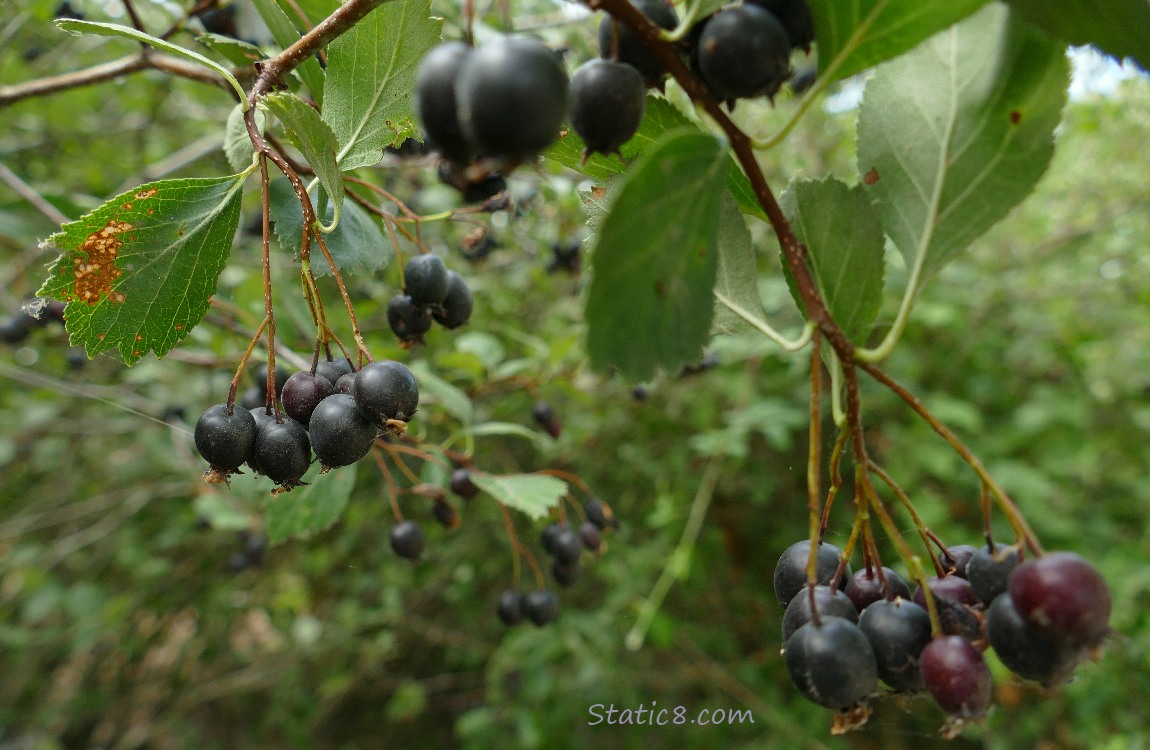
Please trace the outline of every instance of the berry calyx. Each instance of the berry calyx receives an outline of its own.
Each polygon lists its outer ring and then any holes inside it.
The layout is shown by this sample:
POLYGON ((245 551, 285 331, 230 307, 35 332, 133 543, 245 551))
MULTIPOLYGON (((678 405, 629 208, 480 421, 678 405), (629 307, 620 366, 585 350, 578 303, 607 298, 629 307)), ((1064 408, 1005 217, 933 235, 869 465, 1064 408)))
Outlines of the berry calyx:
POLYGON ((193 431, 197 449, 202 457, 217 471, 228 472, 236 470, 247 460, 256 436, 256 425, 252 414, 241 406, 233 405, 230 410, 226 404, 218 404, 208 408, 199 418, 193 431))
POLYGON ((392 549, 397 555, 406 559, 417 560, 423 552, 425 541, 424 533, 421 527, 413 521, 405 520, 393 527, 389 534, 389 541, 392 549))
POLYGON ((360 410, 351 396, 337 393, 327 397, 313 410, 309 427, 309 435, 313 451, 324 468, 332 468, 349 465, 363 458, 370 450, 378 434, 378 429, 360 410))
POLYGON ((516 162, 532 158, 557 138, 566 113, 568 80, 559 56, 540 41, 523 37, 505 37, 475 50, 459 73, 455 90, 461 129, 480 156, 516 162))
POLYGON ((388 420, 410 421, 418 406, 419 396, 418 384, 410 370, 401 363, 391 360, 380 360, 365 365, 356 375, 352 390, 354 399, 367 418, 378 426, 385 426, 388 420))
POLYGON ((569 94, 570 119, 573 129, 585 142, 584 161, 593 153, 613 154, 638 131, 643 116, 646 100, 646 84, 637 69, 624 63, 603 59, 595 59, 583 64, 571 78, 569 94))

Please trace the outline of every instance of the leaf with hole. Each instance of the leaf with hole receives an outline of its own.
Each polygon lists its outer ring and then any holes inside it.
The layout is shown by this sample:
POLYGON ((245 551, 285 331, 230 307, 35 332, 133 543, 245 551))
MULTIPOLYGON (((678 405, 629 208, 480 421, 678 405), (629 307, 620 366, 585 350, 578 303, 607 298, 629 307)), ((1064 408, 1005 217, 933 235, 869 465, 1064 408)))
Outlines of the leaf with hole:
POLYGON ((245 174, 217 178, 165 180, 149 183, 119 195, 48 238, 44 245, 61 253, 50 269, 50 274, 38 294, 67 302, 65 314, 72 344, 83 346, 90 357, 114 348, 129 366, 151 350, 163 357, 203 318, 229 254, 239 221, 241 191, 245 174))

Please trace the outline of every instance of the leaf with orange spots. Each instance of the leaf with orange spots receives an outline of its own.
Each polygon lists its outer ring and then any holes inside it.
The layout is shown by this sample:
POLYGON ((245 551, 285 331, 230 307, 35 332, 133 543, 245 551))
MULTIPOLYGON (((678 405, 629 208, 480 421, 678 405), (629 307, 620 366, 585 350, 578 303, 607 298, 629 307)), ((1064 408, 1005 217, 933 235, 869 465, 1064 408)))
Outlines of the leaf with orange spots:
POLYGON ((151 351, 160 357, 172 349, 202 319, 228 257, 239 220, 241 190, 245 174, 216 178, 165 180, 146 184, 113 198, 78 220, 64 225, 43 244, 60 252, 38 294, 66 302, 65 317, 72 344, 83 346, 89 357, 114 348, 129 366, 151 351))

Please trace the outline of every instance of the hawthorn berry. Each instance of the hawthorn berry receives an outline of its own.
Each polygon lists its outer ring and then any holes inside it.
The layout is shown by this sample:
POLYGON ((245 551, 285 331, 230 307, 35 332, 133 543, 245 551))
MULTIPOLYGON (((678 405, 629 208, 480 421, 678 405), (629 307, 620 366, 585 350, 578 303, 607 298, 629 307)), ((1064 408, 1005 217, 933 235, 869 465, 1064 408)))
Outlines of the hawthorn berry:
POLYGON ((551 571, 555 580, 561 587, 568 588, 572 586, 577 582, 581 569, 578 561, 570 563, 563 563, 558 559, 553 560, 551 571))
POLYGON ((944 573, 955 575, 961 578, 966 578, 968 564, 977 550, 976 546, 965 544, 948 547, 939 557, 939 562, 943 565, 944 573))
POLYGON ((931 624, 928 612, 920 606, 908 600, 897 598, 893 600, 880 599, 867 606, 859 616, 858 626, 873 647, 879 678, 896 691, 918 691, 924 688, 918 664, 922 650, 931 642, 931 624))
POLYGON ((556 620, 559 614, 559 600, 555 593, 547 589, 531 591, 526 595, 523 606, 523 611, 527 618, 537 626, 540 627, 556 620))
POLYGON ((599 498, 593 497, 587 500, 584 504, 583 509, 587 519, 601 529, 612 528, 618 528, 619 523, 615 516, 611 507, 599 498))
POLYGON ((542 428, 554 439, 558 439, 561 433, 562 425, 558 415, 550 404, 544 401, 538 401, 533 408, 533 417, 537 424, 542 428))
MULTIPOLYGON (((601 21, 598 30, 598 44, 600 56, 604 58, 616 59, 637 69, 648 87, 661 87, 666 71, 662 64, 635 33, 628 26, 617 22, 609 15, 605 15, 601 21)), ((664 0, 630 0, 632 4, 655 25, 665 30, 673 30, 679 25, 679 18, 672 5, 664 0)))
POLYGON ((809 52, 810 45, 815 39, 814 22, 806 0, 745 0, 750 3, 761 7, 775 15, 786 32, 793 48, 809 52))
POLYGON ((413 521, 406 520, 399 523, 392 528, 389 535, 389 540, 393 551, 401 557, 412 560, 417 560, 423 552, 425 541, 424 533, 421 527, 413 521))
POLYGON ((522 622, 525 614, 525 597, 521 592, 509 589, 502 592, 498 601, 497 612, 499 618, 504 625, 513 626, 522 622))
POLYGON ((319 361, 316 367, 316 375, 326 377, 333 385, 337 385, 339 379, 345 375, 350 374, 354 374, 354 369, 350 361, 346 357, 341 357, 336 359, 323 360, 319 361))
POLYGON ((472 481, 470 472, 466 467, 461 467, 454 470, 450 478, 450 488, 452 492, 465 500, 473 500, 479 493, 479 489, 472 481))
POLYGON ((736 99, 763 96, 771 98, 790 76, 789 56, 791 43, 778 19, 770 12, 756 5, 737 5, 723 8, 707 20, 696 42, 693 56, 699 72, 717 100, 731 102, 736 99))
MULTIPOLYGON (((819 585, 814 588, 814 610, 821 617, 839 617, 857 624, 859 617, 858 610, 846 595, 839 589, 832 590, 826 586, 819 585)), ((805 585, 790 601, 785 611, 782 623, 783 640, 785 641, 801 626, 813 620, 810 591, 805 585)))
MULTIPOLYGON (((807 583, 805 568, 807 564, 810 545, 809 540, 802 540, 790 546, 782 555, 776 565, 773 576, 775 594, 780 605, 786 607, 794 597, 807 583)), ((818 584, 828 585, 839 567, 841 550, 833 545, 824 542, 819 544, 816 553, 816 575, 818 584)), ((839 588, 845 589, 847 581, 852 573, 848 563, 839 582, 839 588)))
POLYGON ((579 535, 585 548, 593 552, 599 552, 602 548, 602 533, 600 528, 591 521, 586 521, 580 526, 579 535))
POLYGON ((288 419, 281 423, 271 419, 264 421, 256 435, 253 452, 254 466, 258 466, 259 470, 275 482, 285 486, 291 486, 297 484, 310 465, 311 459, 310 441, 307 430, 299 423, 294 420, 288 419))
POLYGON ((410 421, 418 407, 419 395, 418 385, 411 371, 401 363, 391 360, 379 360, 365 365, 356 375, 352 390, 352 394, 358 406, 369 419, 378 426, 384 426, 388 420, 410 421))
POLYGON ((443 499, 438 499, 433 502, 432 509, 432 514, 436 521, 445 529, 454 529, 460 527, 460 520, 459 515, 454 506, 450 503, 443 499))
POLYGON ((566 113, 568 80, 559 55, 539 41, 524 37, 505 37, 475 50, 459 73, 455 89, 461 128, 466 137, 473 143, 479 156, 516 162, 531 158, 557 138, 566 113))
POLYGON ((554 537, 551 543, 550 552, 560 564, 567 565, 576 563, 579 559, 583 548, 583 541, 579 534, 574 531, 569 527, 564 525, 554 537))
POLYGON ((944 636, 932 640, 922 651, 919 662, 919 666, 924 685, 941 708, 951 716, 965 719, 981 717, 985 714, 990 702, 992 682, 990 671, 981 653, 972 646, 970 642, 960 636, 944 636))
POLYGON ((387 315, 389 324, 393 332, 404 346, 423 343, 423 335, 430 329, 432 320, 429 308, 416 306, 409 295, 396 295, 390 301, 387 308, 387 315))
POLYGON ((585 143, 584 160, 594 153, 613 154, 637 132, 643 116, 646 100, 646 85, 638 70, 630 65, 612 60, 596 59, 587 62, 577 69, 570 81, 569 102, 571 126, 585 143))
POLYGON ((473 48, 460 42, 448 41, 438 45, 425 55, 417 70, 415 99, 416 111, 430 145, 448 159, 466 162, 470 160, 472 147, 460 126, 455 88, 457 79, 473 52, 473 48))
POLYGON ((1015 547, 995 544, 993 549, 986 545, 980 546, 972 557, 967 566, 967 578, 973 591, 980 601, 989 605, 998 596, 1007 590, 1010 575, 1020 562, 1019 550, 1015 547))
POLYGON ((884 599, 892 599, 899 597, 910 600, 911 596, 910 588, 903 577, 893 570, 884 566, 882 570, 882 580, 873 568, 862 568, 855 572, 848 581, 844 589, 845 593, 860 612, 874 602, 884 599), (885 590, 882 584, 884 578, 886 585, 885 590))
POLYGON ((987 610, 985 621, 987 639, 1004 665, 1021 677, 1039 682, 1048 687, 1063 683, 1069 678, 1078 661, 1078 649, 1069 644, 1050 639, 1026 623, 1015 608, 1010 593, 1001 593, 991 604, 987 610))
POLYGON ((306 371, 299 371, 290 376, 283 387, 281 398, 283 407, 288 416, 307 428, 313 411, 321 401, 334 393, 334 386, 328 378, 306 371))
POLYGON ((312 448, 317 458, 325 468, 331 468, 349 465, 366 456, 378 436, 378 428, 364 415, 350 395, 337 393, 324 398, 313 411, 308 429, 312 448))
POLYGON ((414 256, 407 261, 404 268, 404 291, 412 304, 418 307, 441 304, 448 293, 449 278, 447 269, 441 258, 431 253, 423 253, 414 256))
POLYGON ((447 274, 448 278, 448 286, 446 295, 438 308, 432 308, 432 316, 435 321, 449 329, 457 328, 467 323, 470 318, 473 307, 473 298, 471 290, 461 275, 454 271, 449 270, 447 274))
POLYGON ((1008 589, 1015 608, 1026 623, 1048 638, 1077 646, 1091 647, 1098 644, 1109 631, 1109 619, 1112 607, 1112 597, 1106 582, 1092 565, 1078 555, 1068 552, 1053 552, 1019 565, 1010 576, 1008 589))
POLYGON ((247 460, 256 436, 256 423, 251 413, 241 406, 234 405, 229 409, 226 404, 218 404, 208 408, 199 418, 194 429, 195 444, 201 456, 215 469, 223 471, 235 471, 247 460))
POLYGON ((845 709, 857 703, 871 693, 877 685, 877 668, 873 651, 865 636, 853 622, 837 617, 824 617, 817 626, 813 621, 803 625, 785 642, 783 655, 788 674, 795 685, 808 700, 828 708, 845 709))

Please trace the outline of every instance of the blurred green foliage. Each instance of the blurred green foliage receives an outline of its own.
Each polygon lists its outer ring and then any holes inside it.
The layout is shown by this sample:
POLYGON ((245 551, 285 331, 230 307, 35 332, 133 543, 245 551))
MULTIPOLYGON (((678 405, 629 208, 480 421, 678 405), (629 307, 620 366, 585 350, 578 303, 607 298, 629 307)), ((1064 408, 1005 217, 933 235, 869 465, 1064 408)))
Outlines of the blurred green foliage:
MULTIPOLYGON (((472 397, 479 418, 534 427, 531 407, 546 398, 563 419, 561 438, 477 437, 476 464, 497 471, 569 470, 611 503, 623 525, 563 599, 562 619, 552 627, 505 629, 493 615, 498 593, 511 584, 511 551, 498 509, 486 498, 461 506, 462 528, 442 532, 418 497, 404 496, 404 511, 428 529, 428 553, 416 566, 394 557, 386 541, 391 515, 378 471, 360 466, 347 514, 329 532, 267 549, 261 565, 235 573, 228 561, 242 546, 237 529, 259 532, 262 507, 226 505, 204 484, 188 427, 204 407, 220 400, 261 309, 257 237, 242 236, 207 321, 164 361, 145 360, 129 370, 105 356, 80 365, 56 327, 0 353, 0 747, 59 748, 576 748, 915 748, 935 745, 942 714, 925 699, 881 701, 867 729, 845 737, 830 737, 828 713, 801 700, 783 672, 770 574, 780 550, 805 534, 806 364, 750 337, 715 340, 716 368, 633 387, 584 368, 579 276, 548 270, 553 245, 583 238, 578 176, 547 167, 511 179, 518 210, 427 225, 424 237, 475 289, 476 314, 463 332, 434 331, 426 348, 401 353, 386 328, 384 305, 398 284, 396 268, 349 278, 373 352, 419 362, 472 397), (638 651, 626 650, 623 639, 678 541, 707 464, 721 469, 704 529, 638 651), (633 708, 750 709, 755 722, 731 726, 589 726, 593 704, 633 708), (499 243, 482 261, 467 261, 460 249, 478 226, 499 243)), ((1049 694, 997 672, 997 711, 952 747, 1139 748, 1149 741, 1143 701, 1150 692, 1150 438, 1150 261, 1144 248, 1150 233, 1150 83, 1139 77, 1114 94, 1069 104, 1052 169, 1033 196, 940 276, 922 299, 888 369, 966 440, 1017 500, 1047 547, 1073 549, 1095 561, 1114 587, 1116 636, 1098 663, 1082 666, 1074 682, 1049 694)), ((230 103, 224 92, 146 72, 124 80, 26 101, 0 111, 0 162, 73 218, 118 190, 157 177, 227 174, 219 143, 230 103)), ((979 534, 977 483, 963 463, 891 394, 868 384, 864 407, 872 453, 909 492, 928 524, 950 543, 974 542, 979 534)), ((0 81, 24 81, 109 59, 114 42, 64 37, 47 26, 54 2, 19 0, 1 26, 0 81)), ((10 313, 35 292, 47 261, 35 244, 55 228, 18 195, 0 186, 0 305, 10 313)), ((774 185, 799 169, 851 178, 853 114, 812 113, 784 145, 763 157, 774 185)), ((426 163, 388 159, 374 177, 422 214, 457 205, 426 163)), ((306 356, 309 326, 289 258, 275 268, 283 339, 306 356)), ((777 323, 797 327, 772 240, 758 236, 763 298, 777 323)), ((430 404, 416 428, 440 439, 458 425, 443 406, 430 404)), ((560 25, 579 59, 588 55, 590 25, 560 25)), ((832 522, 831 539, 844 541, 850 520, 843 507, 832 522)), ((519 518, 519 535, 535 550, 539 525, 519 518)), ((892 285, 906 279, 896 254, 888 252, 892 285)), ((173 4, 155 3, 149 13, 180 12, 173 4)))

